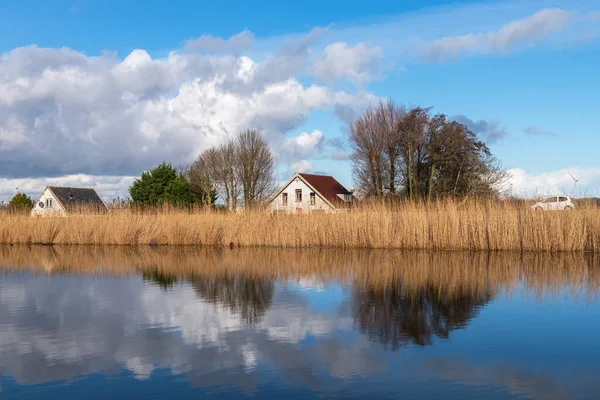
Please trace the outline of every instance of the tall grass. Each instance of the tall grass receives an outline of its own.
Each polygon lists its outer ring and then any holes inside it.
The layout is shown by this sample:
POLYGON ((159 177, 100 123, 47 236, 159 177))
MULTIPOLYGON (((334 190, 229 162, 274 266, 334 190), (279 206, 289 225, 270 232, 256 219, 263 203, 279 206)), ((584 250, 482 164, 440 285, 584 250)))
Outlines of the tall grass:
POLYGON ((273 215, 263 211, 248 211, 240 213, 228 213, 198 210, 192 212, 170 209, 136 212, 129 210, 115 210, 107 215, 78 214, 65 217, 31 217, 24 215, 0 215, 0 243, 25 244, 38 243, 53 244, 104 245, 176 245, 241 246, 298 248, 313 247, 404 249, 467 250, 559 251, 600 252, 600 209, 590 206, 562 212, 535 212, 522 204, 498 201, 472 201, 466 202, 441 201, 430 204, 407 203, 394 205, 374 204, 338 214, 273 215))
POLYGON ((401 282, 402 291, 415 294, 424 288, 434 288, 438 296, 452 298, 467 294, 476 297, 503 293, 508 295, 521 291, 540 299, 546 296, 565 296, 584 297, 591 301, 597 300, 600 289, 600 261, 596 254, 569 253, 461 252, 434 252, 397 250, 307 249, 284 249, 244 248, 238 249, 131 246, 64 246, 48 247, 16 245, 11 247, 0 245, 0 273, 12 271, 28 271, 38 274, 58 275, 63 274, 85 274, 115 277, 136 275, 161 276, 176 282, 193 282, 200 278, 240 278, 265 281, 298 282, 312 284, 335 282, 365 288, 377 292, 393 290, 395 282, 401 282))

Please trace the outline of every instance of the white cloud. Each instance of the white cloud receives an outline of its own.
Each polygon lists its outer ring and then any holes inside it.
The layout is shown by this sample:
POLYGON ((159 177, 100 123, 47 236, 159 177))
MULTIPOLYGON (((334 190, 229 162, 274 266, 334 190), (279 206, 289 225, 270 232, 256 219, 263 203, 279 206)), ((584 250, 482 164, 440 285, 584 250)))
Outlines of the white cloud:
POLYGON ((358 85, 364 84, 380 77, 380 64, 383 54, 381 47, 368 45, 363 43, 359 43, 353 47, 348 46, 346 42, 338 42, 328 45, 324 50, 324 56, 315 62, 312 68, 312 72, 319 80, 329 83, 333 83, 342 79, 346 79, 358 85))
POLYGON ((575 197, 600 196, 600 168, 583 168, 573 167, 550 172, 538 173, 530 173, 520 168, 515 168, 507 170, 511 176, 510 182, 513 194, 524 197, 537 197, 555 194, 567 194, 575 197), (573 179, 569 174, 579 180, 576 189, 573 179))
POLYGON ((279 156, 288 160, 298 160, 317 156, 323 150, 325 143, 325 135, 319 130, 315 130, 311 133, 303 132, 296 136, 286 138, 285 141, 281 147, 281 152, 279 156))
POLYGON ((535 44, 562 30, 573 14, 568 11, 561 9, 544 9, 526 18, 511 22, 503 26, 497 31, 492 31, 485 33, 471 33, 461 36, 444 37, 435 41, 420 50, 420 58, 429 61, 441 61, 451 58, 457 58, 463 54, 492 53, 503 53, 511 51, 519 47, 535 44))
MULTIPOLYGON (((153 58, 143 49, 134 50, 123 61, 110 54, 94 57, 68 49, 49 49, 32 46, 16 49, 0 57, 0 170, 5 178, 36 178, 79 175, 104 176, 133 176, 165 160, 177 165, 189 162, 201 151, 224 140, 243 128, 254 127, 262 130, 276 153, 286 151, 285 133, 300 125, 313 110, 332 110, 337 107, 361 107, 372 101, 374 96, 366 92, 348 93, 313 84, 305 84, 291 74, 293 69, 282 68, 275 60, 297 60, 307 56, 305 47, 309 41, 263 62, 256 62, 249 57, 217 56, 173 52, 164 58, 153 58)), ((310 149, 300 136, 297 143, 299 149, 310 149)), ((293 161, 302 160, 304 154, 301 150, 293 161)))
POLYGON ((252 49, 254 47, 255 37, 253 33, 248 30, 244 30, 241 32, 234 35, 227 39, 225 39, 207 34, 202 35, 198 38, 188 40, 185 45, 185 49, 189 51, 196 51, 223 54, 238 54, 244 51, 252 49))

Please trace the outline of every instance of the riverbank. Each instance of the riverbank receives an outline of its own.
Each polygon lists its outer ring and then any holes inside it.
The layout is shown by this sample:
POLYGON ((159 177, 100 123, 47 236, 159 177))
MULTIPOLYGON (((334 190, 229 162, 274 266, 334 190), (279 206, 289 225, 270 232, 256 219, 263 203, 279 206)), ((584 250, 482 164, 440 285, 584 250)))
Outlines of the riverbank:
POLYGON ((299 248, 315 247, 449 250, 571 251, 580 252, 600 252, 600 213, 597 207, 586 207, 564 212, 534 212, 523 205, 507 202, 472 202, 462 203, 445 201, 429 205, 408 203, 395 206, 376 205, 338 214, 274 215, 263 212, 226 213, 211 211, 188 212, 175 210, 142 213, 122 210, 105 215, 75 215, 67 217, 30 217, 26 215, 0 214, 0 243, 8 244, 101 245, 180 245, 299 248))

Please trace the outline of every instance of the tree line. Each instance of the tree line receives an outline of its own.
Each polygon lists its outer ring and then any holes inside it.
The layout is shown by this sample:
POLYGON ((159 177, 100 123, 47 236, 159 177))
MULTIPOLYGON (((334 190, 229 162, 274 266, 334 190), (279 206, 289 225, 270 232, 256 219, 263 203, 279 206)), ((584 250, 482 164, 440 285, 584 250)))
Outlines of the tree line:
POLYGON ((349 135, 352 151, 352 164, 355 183, 365 197, 387 197, 396 198, 403 197, 415 200, 437 198, 451 196, 458 197, 471 196, 496 196, 507 179, 507 175, 484 142, 478 140, 477 136, 464 125, 450 119, 444 114, 431 115, 431 109, 419 107, 408 108, 400 106, 389 100, 367 109, 354 121, 350 124, 349 135))
MULTIPOLYGON (((415 107, 407 108, 389 100, 368 108, 349 125, 349 139, 352 149, 351 166, 357 191, 367 198, 430 200, 435 198, 472 196, 481 197, 497 196, 508 176, 489 149, 468 127, 449 118, 444 114, 432 114, 430 108, 415 107)), ((203 151, 191 165, 177 169, 165 162, 152 170, 145 172, 134 182, 129 191, 134 205, 155 206, 166 203, 178 206, 196 205, 213 206, 219 197, 227 209, 234 210, 240 206, 253 207, 261 205, 275 192, 276 186, 274 161, 273 155, 261 132, 255 129, 247 129, 225 143, 203 151)))
MULTIPOLYGON (((357 191, 367 198, 406 198, 414 200, 430 200, 434 198, 476 196, 497 196, 508 176, 489 149, 468 127, 450 119, 444 114, 432 114, 430 108, 415 107, 407 108, 389 100, 368 108, 349 124, 349 139, 352 149, 351 166, 357 191)), ((177 168, 166 162, 142 174, 129 189, 132 205, 157 207, 165 203, 179 207, 214 206, 219 197, 227 209, 234 210, 240 206, 253 207, 263 204, 276 190, 274 157, 261 132, 255 129, 246 129, 225 143, 202 152, 191 165, 177 168)), ((33 201, 23 193, 17 193, 8 205, 13 210, 31 210, 33 201)))
POLYGON ((234 210, 240 205, 247 207, 258 206, 274 193, 276 187, 273 154, 259 130, 249 129, 241 132, 234 138, 218 147, 213 147, 201 153, 191 165, 177 169, 170 164, 164 162, 154 169, 143 173, 141 177, 135 180, 129 190, 130 195, 134 205, 143 206, 159 206, 165 203, 177 206, 214 206, 218 196, 222 199, 226 208, 234 210))

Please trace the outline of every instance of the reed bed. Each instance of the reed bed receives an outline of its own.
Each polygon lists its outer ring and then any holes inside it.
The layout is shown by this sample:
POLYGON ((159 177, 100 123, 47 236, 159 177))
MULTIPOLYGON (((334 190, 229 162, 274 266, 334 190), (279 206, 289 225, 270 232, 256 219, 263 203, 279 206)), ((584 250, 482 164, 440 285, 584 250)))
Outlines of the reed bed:
POLYGON ((496 296, 503 292, 507 295, 523 290, 527 294, 540 299, 547 295, 556 296, 586 297, 590 301, 596 301, 600 290, 600 260, 596 254, 575 253, 451 252, 438 252, 395 250, 268 249, 256 248, 227 249, 186 247, 68 246, 43 247, 42 246, 0 246, 0 272, 23 271, 46 275, 79 274, 118 277, 139 275, 161 276, 177 282, 196 282, 200 279, 245 279, 261 281, 297 282, 315 284, 326 284, 333 281, 381 294, 401 288, 406 295, 414 295, 425 288, 433 290, 440 298, 496 296))
POLYGON ((600 252, 600 209, 593 206, 585 206, 572 211, 552 212, 536 212, 521 204, 501 201, 440 201, 430 204, 405 203, 392 205, 376 204, 334 214, 276 215, 261 211, 248 211, 240 213, 229 213, 205 210, 191 212, 171 209, 140 212, 129 210, 115 210, 106 215, 80 214, 63 217, 34 217, 8 214, 0 215, 0 243, 23 244, 92 245, 182 245, 305 248, 316 247, 390 249, 463 250, 495 250, 561 252, 600 252))

